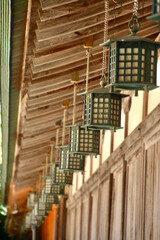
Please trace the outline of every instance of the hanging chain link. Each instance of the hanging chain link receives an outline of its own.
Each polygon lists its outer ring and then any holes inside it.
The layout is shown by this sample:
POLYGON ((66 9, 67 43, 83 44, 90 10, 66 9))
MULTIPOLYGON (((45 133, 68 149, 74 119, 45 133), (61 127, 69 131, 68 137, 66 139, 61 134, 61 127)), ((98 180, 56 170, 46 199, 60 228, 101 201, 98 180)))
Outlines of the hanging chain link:
POLYGON ((138 0, 134 0, 133 13, 134 16, 137 16, 138 14, 138 8, 139 6, 138 7, 138 3, 139 5, 138 0))
MULTIPOLYGON (((108 15, 109 4, 109 0, 105 0, 105 10, 104 25, 104 41, 105 43, 108 38, 108 21, 109 15, 108 17, 109 13, 108 15)), ((102 67, 102 77, 105 72, 106 70, 107 61, 106 63, 106 48, 103 48, 103 52, 102 67)))
MULTIPOLYGON (((107 52, 106 48, 103 48, 103 52, 102 65, 102 75, 100 80, 100 84, 102 88, 103 87, 105 86, 107 81, 106 78, 107 61, 107 52)), ((108 25, 109 13, 108 9, 109 11, 109 0, 105 0, 105 9, 104 24, 104 41, 105 43, 108 38, 108 25)))

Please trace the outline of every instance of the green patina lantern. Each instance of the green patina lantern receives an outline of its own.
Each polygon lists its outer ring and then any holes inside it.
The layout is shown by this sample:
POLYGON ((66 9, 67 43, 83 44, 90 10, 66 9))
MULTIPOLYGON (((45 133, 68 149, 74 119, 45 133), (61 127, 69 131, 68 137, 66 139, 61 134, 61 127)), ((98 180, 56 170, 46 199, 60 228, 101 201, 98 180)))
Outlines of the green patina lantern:
POLYGON ((113 93, 108 92, 106 89, 97 89, 92 91, 83 93, 80 95, 84 96, 84 110, 83 123, 86 128, 93 129, 107 129, 114 130, 121 128, 121 99, 128 96, 123 94, 113 93))
POLYGON ((46 202, 44 202, 39 199, 38 202, 38 207, 37 205, 38 209, 38 216, 45 217, 46 216, 45 203, 46 202))
POLYGON ((60 195, 64 195, 64 191, 65 187, 60 185, 56 185, 52 184, 52 176, 48 176, 46 177, 45 188, 45 194, 60 195))
POLYGON ((37 219, 35 215, 35 213, 34 209, 32 209, 31 216, 31 223, 32 225, 36 225, 38 220, 37 219))
POLYGON ((159 46, 160 48, 160 43, 155 42, 147 39, 136 36, 136 32, 139 30, 140 26, 137 17, 133 16, 129 24, 132 35, 118 39, 114 40, 109 40, 101 45, 103 47, 109 48, 108 73, 108 85, 105 87, 111 87, 111 89, 130 90, 135 90, 137 95, 138 90, 143 90, 148 91, 156 88, 157 68, 157 53, 159 46))
POLYGON ((45 207, 46 212, 48 212, 52 210, 52 204, 57 205, 59 203, 58 196, 50 194, 47 194, 46 198, 45 207))
POLYGON ((52 178, 51 176, 46 176, 45 179, 45 185, 44 190, 45 188, 45 194, 50 194, 51 192, 52 178))
POLYGON ((44 217, 46 216, 45 206, 46 198, 47 195, 45 193, 45 187, 43 187, 41 191, 41 194, 39 198, 37 203, 39 204, 37 206, 38 214, 36 215, 44 217))
POLYGON ((65 145, 57 147, 59 150, 59 169, 61 169, 69 171, 82 171, 80 172, 84 171, 85 161, 85 156, 80 155, 72 154, 69 153, 69 147, 68 145, 65 145))
POLYGON ((42 222, 43 220, 43 216, 38 216, 37 214, 36 219, 38 222, 42 222))
POLYGON ((88 155, 96 155, 96 157, 99 153, 100 134, 100 131, 98 130, 88 129, 86 130, 82 124, 76 124, 69 126, 69 153, 75 154, 88 155))
POLYGON ((59 163, 56 163, 52 165, 52 183, 55 185, 64 185, 62 186, 68 185, 72 185, 73 174, 74 173, 70 171, 60 170, 59 165, 59 163))
POLYGON ((152 20, 160 23, 160 0, 153 0, 152 11, 152 15, 146 18, 149 20, 152 20))
POLYGON ((65 187, 61 185, 56 185, 52 184, 51 189, 51 194, 54 195, 64 195, 64 193, 65 187))

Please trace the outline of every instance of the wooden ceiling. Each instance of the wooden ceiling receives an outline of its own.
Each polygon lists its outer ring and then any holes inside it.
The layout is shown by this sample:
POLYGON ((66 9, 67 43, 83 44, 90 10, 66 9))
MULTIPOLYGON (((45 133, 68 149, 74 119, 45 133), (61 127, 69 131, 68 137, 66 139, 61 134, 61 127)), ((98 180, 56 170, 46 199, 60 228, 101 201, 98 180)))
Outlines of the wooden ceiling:
MULTIPOLYGON (((50 138, 56 136, 56 132, 55 121, 63 119, 63 110, 61 106, 63 100, 69 100, 69 105, 66 125, 72 124, 73 90, 73 84, 70 82, 71 76, 74 72, 79 72, 79 77, 78 92, 85 91, 86 61, 86 52, 83 46, 87 37, 93 36, 93 47, 90 59, 89 89, 98 88, 102 70, 102 48, 99 44, 103 43, 104 31, 104 0, 33 0, 31 8, 31 13, 28 12, 29 32, 26 28, 26 40, 28 41, 26 51, 26 62, 24 68, 24 78, 22 78, 21 95, 17 142, 14 164, 13 179, 14 184, 17 191, 28 188, 33 186, 43 166, 42 162, 45 160, 45 152, 50 148, 50 138)), ((130 34, 128 27, 128 23, 132 16, 133 0, 122 0, 120 4, 115 4, 116 1, 109 0, 109 38, 119 38, 130 34)), ((147 20, 146 17, 151 14, 152 4, 152 0, 141 0, 139 4, 139 20, 141 25, 141 29, 137 35, 154 40, 158 34, 158 24, 147 20)), ((82 122, 83 102, 83 98, 77 96, 76 122, 82 122)), ((66 129, 66 145, 68 141, 68 132, 66 129)), ((61 146, 61 129, 59 143, 61 146)), ((23 196, 19 196, 18 202, 23 196)))

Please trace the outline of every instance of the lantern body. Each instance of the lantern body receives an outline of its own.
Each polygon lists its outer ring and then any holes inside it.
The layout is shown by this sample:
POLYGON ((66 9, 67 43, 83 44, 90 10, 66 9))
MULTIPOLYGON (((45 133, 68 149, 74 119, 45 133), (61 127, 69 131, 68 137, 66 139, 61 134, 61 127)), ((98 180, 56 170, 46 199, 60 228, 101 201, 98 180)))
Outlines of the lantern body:
POLYGON ((51 187, 51 194, 54 195, 64 195, 64 191, 65 187, 60 185, 54 185, 54 183, 51 187))
POLYGON ((38 200, 38 205, 37 206, 38 212, 38 216, 45 216, 45 207, 46 199, 47 195, 45 193, 45 189, 46 188, 42 187, 41 194, 38 200))
POLYGON ((58 196, 50 194, 48 194, 46 198, 45 208, 47 212, 52 210, 52 204, 58 204, 58 196))
POLYGON ((42 217, 46 215, 45 204, 45 202, 42 202, 39 198, 38 205, 38 216, 42 216, 42 217))
POLYGON ((59 168, 64 170, 71 171, 82 171, 80 172, 84 171, 84 163, 85 157, 81 155, 70 154, 69 151, 69 146, 67 145, 63 146, 58 147, 60 151, 59 152, 59 168))
POLYGON ((98 155, 99 153, 100 134, 100 131, 98 130, 89 129, 87 130, 81 125, 80 124, 76 124, 69 127, 70 131, 69 138, 69 151, 70 153, 86 155, 98 155))
POLYGON ((45 194, 50 194, 51 190, 52 180, 51 176, 46 176, 45 181, 45 194))
POLYGON ((56 184, 61 185, 72 185, 73 173, 74 172, 67 171, 63 171, 59 169, 59 163, 56 163, 52 165, 52 180, 53 184, 58 185, 56 184))
POLYGON ((52 204, 58 204, 58 196, 50 194, 48 194, 46 198, 46 201, 45 206, 46 212, 48 212, 52 210, 52 204))
POLYGON ((85 99, 84 100, 84 109, 83 124, 91 129, 105 129, 116 130, 116 129, 121 127, 121 98, 126 97, 129 95, 125 95, 116 93, 110 93, 108 92, 104 89, 98 89, 83 94, 85 99))
POLYGON ((35 203, 35 193, 33 192, 31 192, 28 197, 27 200, 27 205, 29 208, 33 208, 35 203))
POLYGON ((152 15, 148 17, 147 18, 147 19, 152 20, 158 22, 160 22, 160 0, 153 0, 152 11, 152 15))
POLYGON ((36 220, 39 222, 43 221, 43 216, 36 216, 36 220))
POLYGON ((32 209, 31 218, 31 224, 36 225, 37 224, 37 220, 34 213, 34 209, 32 209))
POLYGON ((156 88, 157 68, 157 54, 159 43, 138 37, 139 36, 132 36, 114 40, 110 40, 101 45, 104 47, 109 47, 109 51, 108 82, 107 88, 112 86, 117 89, 126 90, 145 90, 147 91, 156 88))

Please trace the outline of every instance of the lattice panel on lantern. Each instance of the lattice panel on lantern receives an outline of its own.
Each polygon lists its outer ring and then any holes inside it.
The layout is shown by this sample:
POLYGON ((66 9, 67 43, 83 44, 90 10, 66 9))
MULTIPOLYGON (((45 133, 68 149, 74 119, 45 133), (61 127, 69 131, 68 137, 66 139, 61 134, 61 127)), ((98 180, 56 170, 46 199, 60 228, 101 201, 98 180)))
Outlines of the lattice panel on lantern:
POLYGON ((110 50, 109 55, 110 53, 110 57, 109 60, 110 58, 109 65, 109 75, 110 81, 111 83, 115 82, 116 78, 115 80, 116 76, 116 42, 115 42, 111 44, 110 50))
POLYGON ((87 94, 86 96, 85 94, 84 104, 85 108, 84 106, 84 124, 91 124, 91 120, 92 110, 92 103, 91 94, 87 94))
POLYGON ((69 152, 72 153, 86 155, 95 155, 99 154, 99 148, 100 136, 100 132, 97 130, 93 130, 89 129, 87 130, 82 126, 79 124, 78 124, 70 127, 69 146, 69 152))
POLYGON ((56 195, 64 195, 64 191, 65 187, 60 185, 52 185, 51 188, 51 194, 56 195))
POLYGON ((153 14, 160 13, 160 0, 153 0, 153 14))
POLYGON ((156 88, 157 68, 157 52, 160 45, 159 43, 143 38, 137 36, 133 35, 129 36, 115 40, 109 40, 105 43, 100 46, 109 47, 109 61, 108 59, 109 65, 108 84, 106 87, 112 87, 117 89, 126 90, 135 90, 136 92, 139 90, 143 90, 147 91, 156 88))
POLYGON ((58 196, 50 194, 48 194, 46 199, 46 203, 58 204, 58 196))
POLYGON ((78 155, 74 155, 69 153, 69 146, 68 145, 64 146, 58 147, 60 151, 59 164, 59 168, 62 169, 72 171, 83 171, 84 169, 84 156, 78 155))
POLYGON ((39 201, 45 203, 46 201, 45 187, 42 187, 40 199, 39 197, 39 201))
POLYGON ((58 202, 58 196, 50 194, 48 194, 46 198, 46 200, 45 207, 46 211, 51 211, 52 209, 52 204, 58 204, 59 200, 58 202))
POLYGON ((42 221, 43 219, 43 215, 39 216, 36 216, 36 220, 38 221, 42 221))
POLYGON ((52 180, 51 176, 47 176, 45 179, 45 185, 44 190, 45 188, 45 194, 49 194, 51 191, 52 180))
POLYGON ((38 216, 45 216, 45 203, 40 200, 42 199, 39 199, 38 204, 38 216))
POLYGON ((59 163, 57 163, 53 165, 52 168, 52 180, 53 184, 71 185, 72 185, 73 173, 74 172, 61 170, 59 168, 59 163))
MULTIPOLYGON (((98 90, 94 90, 90 93, 89 94, 90 99, 91 97, 92 107, 92 114, 90 114, 90 116, 85 119, 85 115, 84 118, 84 126, 88 126, 89 129, 109 129, 114 130, 121 127, 121 98, 127 97, 129 95, 125 95, 116 93, 112 93, 108 92, 104 89, 96 89, 98 90)), ((83 108, 87 107, 85 104, 83 108)), ((97 148, 98 146, 98 139, 97 141, 97 148)), ((89 93, 85 93, 86 96, 89 93)), ((97 140, 98 138, 98 132, 97 134, 97 140)))
POLYGON ((155 77, 154 79, 156 68, 156 60, 155 56, 157 52, 157 51, 152 44, 147 43, 147 44, 143 43, 143 44, 138 43, 138 42, 131 45, 132 44, 124 44, 120 42, 119 44, 118 61, 119 66, 117 83, 118 82, 123 82, 136 83, 134 82, 140 83, 149 82, 153 84, 157 83, 155 77))
POLYGON ((84 165, 85 157, 80 155, 72 154, 70 154, 68 167, 66 164, 66 169, 67 169, 75 171, 84 171, 84 165))
POLYGON ((60 169, 64 169, 66 166, 67 164, 68 166, 69 160, 69 150, 68 145, 60 147, 59 148, 59 165, 60 163, 59 167, 60 169))

